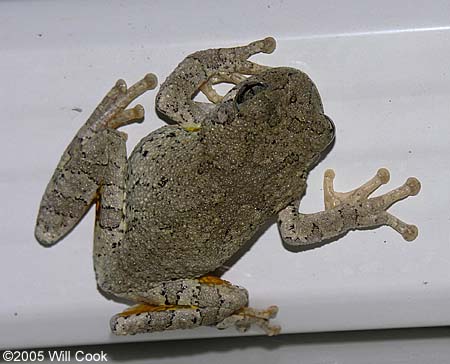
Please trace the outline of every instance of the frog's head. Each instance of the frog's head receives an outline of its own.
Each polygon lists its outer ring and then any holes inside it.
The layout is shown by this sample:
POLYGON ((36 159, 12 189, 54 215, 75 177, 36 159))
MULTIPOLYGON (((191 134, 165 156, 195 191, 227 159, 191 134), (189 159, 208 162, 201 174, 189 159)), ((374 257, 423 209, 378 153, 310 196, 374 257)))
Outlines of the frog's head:
POLYGON ((324 113, 320 96, 314 84, 306 74, 296 69, 284 68, 273 68, 249 78, 232 89, 209 115, 205 123, 214 130, 209 136, 218 143, 213 143, 215 148, 223 149, 226 154, 232 153, 235 161, 248 157, 259 164, 282 163, 288 158, 299 160, 302 165, 306 167, 315 161, 320 155, 334 140, 335 129, 333 123, 324 113), (233 154, 233 148, 238 149, 233 154))

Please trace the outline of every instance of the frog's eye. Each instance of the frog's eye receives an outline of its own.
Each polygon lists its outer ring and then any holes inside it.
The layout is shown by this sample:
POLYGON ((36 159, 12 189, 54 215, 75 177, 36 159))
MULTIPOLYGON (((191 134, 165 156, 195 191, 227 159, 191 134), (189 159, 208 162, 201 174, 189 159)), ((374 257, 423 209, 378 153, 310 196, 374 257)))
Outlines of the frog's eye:
POLYGON ((324 115, 324 116, 328 122, 329 124, 330 133, 333 137, 334 139, 335 133, 335 127, 334 123, 331 118, 330 118, 326 115, 324 115))
POLYGON ((235 99, 235 102, 238 109, 239 110, 240 105, 254 97, 255 95, 264 90, 268 87, 264 84, 260 82, 250 82, 243 85, 238 92, 235 99))

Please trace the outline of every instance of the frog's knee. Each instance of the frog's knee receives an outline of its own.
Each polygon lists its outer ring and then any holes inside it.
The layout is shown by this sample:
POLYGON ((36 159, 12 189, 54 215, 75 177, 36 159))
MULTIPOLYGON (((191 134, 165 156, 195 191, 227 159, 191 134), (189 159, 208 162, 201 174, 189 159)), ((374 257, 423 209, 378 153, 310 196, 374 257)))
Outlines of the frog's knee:
POLYGON ((221 309, 229 310, 232 312, 248 305, 248 292, 245 288, 229 284, 202 283, 198 295, 198 304, 202 306, 213 307, 217 307, 221 309))
POLYGON ((233 286, 233 290, 225 293, 224 292, 223 303, 224 308, 227 308, 231 310, 239 309, 248 305, 249 298, 248 291, 244 288, 236 286, 233 286))

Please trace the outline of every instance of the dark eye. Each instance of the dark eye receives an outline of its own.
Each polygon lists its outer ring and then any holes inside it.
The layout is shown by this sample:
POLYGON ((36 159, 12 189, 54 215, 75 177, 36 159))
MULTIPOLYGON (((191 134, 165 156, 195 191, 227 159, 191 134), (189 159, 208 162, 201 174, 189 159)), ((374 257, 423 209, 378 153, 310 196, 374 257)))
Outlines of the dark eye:
POLYGON ((254 97, 257 94, 268 87, 264 84, 260 82, 249 82, 241 87, 241 88, 236 96, 235 101, 236 105, 239 110, 240 105, 254 97))

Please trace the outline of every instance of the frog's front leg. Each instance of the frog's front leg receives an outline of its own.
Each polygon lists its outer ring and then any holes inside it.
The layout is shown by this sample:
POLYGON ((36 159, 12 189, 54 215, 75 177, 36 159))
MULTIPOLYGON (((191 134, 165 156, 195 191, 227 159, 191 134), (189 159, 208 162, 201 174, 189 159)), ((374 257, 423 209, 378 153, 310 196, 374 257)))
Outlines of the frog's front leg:
POLYGON ((213 89, 212 85, 223 82, 238 84, 245 79, 245 75, 252 75, 260 73, 270 67, 257 64, 248 60, 250 56, 259 53, 273 53, 276 43, 273 38, 269 37, 251 43, 245 46, 230 48, 210 49, 196 52, 185 58, 169 76, 161 86, 156 98, 156 108, 159 112, 188 129, 198 127, 205 115, 205 107, 192 99, 201 90, 211 102, 216 103, 222 99, 213 89))
POLYGON ((125 109, 134 99, 146 91, 155 87, 157 83, 156 78, 153 74, 149 74, 128 89, 123 80, 117 81, 73 139, 63 154, 59 162, 42 198, 37 219, 35 233, 36 237, 41 244, 49 246, 55 243, 69 232, 85 214, 94 201, 104 205, 106 211, 98 220, 107 219, 111 225, 113 217, 107 218, 115 208, 120 210, 123 201, 120 196, 123 192, 126 167, 126 154, 125 143, 126 135, 115 130, 118 127, 144 119, 144 110, 142 106, 138 105, 131 109, 125 109), (112 189, 119 193, 115 196, 112 189), (110 209, 107 215, 107 204, 110 209))
POLYGON ((376 176, 355 190, 345 193, 335 192, 333 187, 334 171, 326 170, 324 177, 324 189, 325 211, 312 214, 303 214, 298 212, 298 204, 292 204, 279 212, 279 229, 284 242, 291 246, 303 246, 317 243, 334 238, 352 229, 373 228, 383 225, 390 226, 400 233, 406 241, 410 241, 416 239, 418 232, 417 226, 408 225, 386 211, 394 203, 407 197, 416 195, 420 190, 420 183, 416 178, 412 177, 407 180, 405 184, 387 193, 370 199, 369 195, 382 185, 389 181, 389 172, 383 168, 377 172, 376 176))

